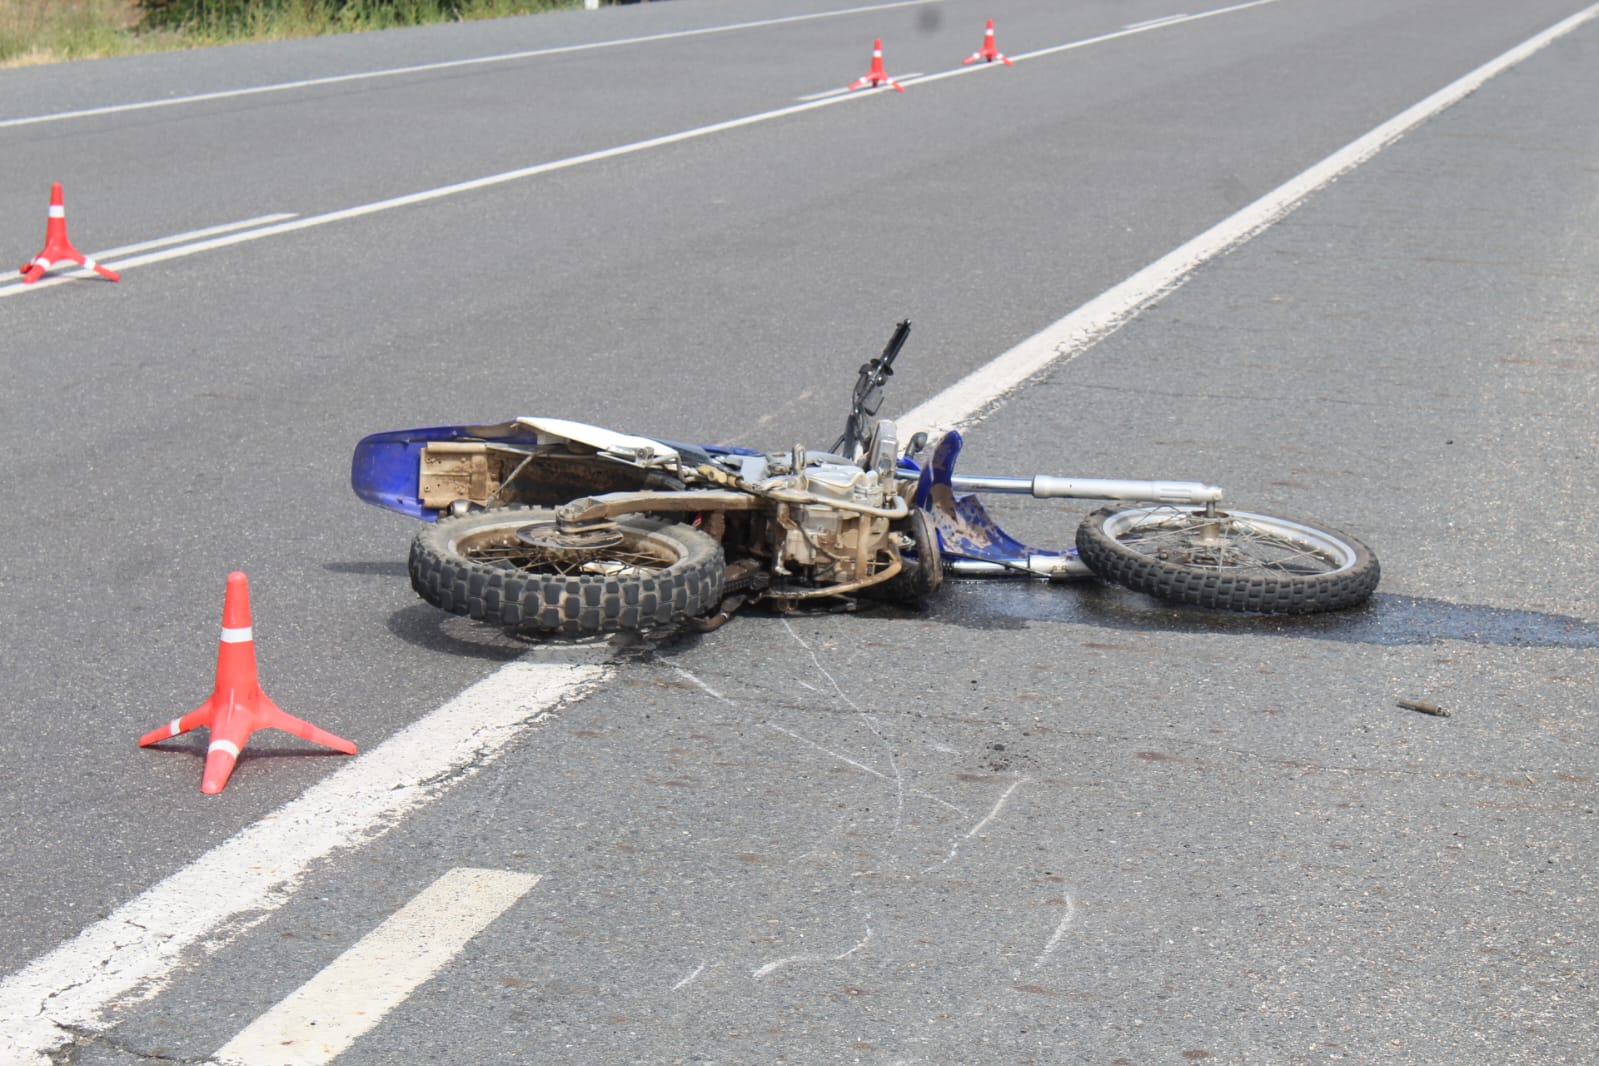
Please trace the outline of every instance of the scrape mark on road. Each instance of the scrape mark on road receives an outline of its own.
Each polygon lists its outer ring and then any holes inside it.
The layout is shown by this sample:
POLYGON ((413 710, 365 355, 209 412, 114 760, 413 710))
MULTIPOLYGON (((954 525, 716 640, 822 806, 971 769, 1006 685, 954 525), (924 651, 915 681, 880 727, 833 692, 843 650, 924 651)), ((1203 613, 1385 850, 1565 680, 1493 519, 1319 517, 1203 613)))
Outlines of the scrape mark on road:
POLYGON ((1056 949, 1076 915, 1076 907, 1069 894, 1065 899, 1066 912, 1040 953, 1036 958, 1034 964, 1035 969, 1041 966, 1056 949))
POLYGON ((798 963, 833 962, 840 961, 861 950, 869 944, 874 935, 872 928, 868 924, 865 929, 865 936, 853 946, 840 954, 829 956, 814 954, 801 954, 778 959, 765 964, 754 971, 752 977, 758 979, 765 977, 779 968, 798 963))
POLYGON ((905 803, 905 782, 894 755, 892 746, 876 725, 875 720, 848 696, 822 664, 815 652, 794 629, 786 617, 782 623, 792 638, 804 648, 818 671, 829 683, 839 699, 856 712, 859 719, 883 746, 891 769, 896 790, 896 805, 894 829, 897 834, 902 825, 905 803))
POLYGON ((955 858, 962 843, 972 838, 994 819, 1009 800, 1012 794, 1029 779, 1022 778, 1015 781, 1004 791, 988 813, 961 838, 954 842, 944 860, 924 869, 923 873, 930 873, 948 864, 955 858))

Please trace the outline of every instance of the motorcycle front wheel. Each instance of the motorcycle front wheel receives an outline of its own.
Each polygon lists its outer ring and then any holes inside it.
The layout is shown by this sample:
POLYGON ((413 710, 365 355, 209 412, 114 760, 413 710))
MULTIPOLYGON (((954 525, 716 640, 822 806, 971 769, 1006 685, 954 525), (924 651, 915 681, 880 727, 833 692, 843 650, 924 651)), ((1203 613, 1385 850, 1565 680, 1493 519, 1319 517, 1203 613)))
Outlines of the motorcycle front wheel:
POLYGON ((1225 610, 1261 613, 1303 614, 1343 609, 1365 602, 1377 585, 1381 570, 1372 550, 1348 535, 1287 519, 1235 511, 1220 511, 1208 516, 1202 508, 1162 505, 1131 508, 1103 508, 1087 517, 1077 531, 1076 542, 1081 560, 1102 579, 1166 600, 1225 610))
POLYGON ((580 636, 674 624, 709 612, 719 604, 726 569, 721 547, 713 538, 688 525, 638 517, 621 517, 603 531, 576 536, 564 536, 555 525, 553 510, 507 507, 444 518, 418 532, 411 547, 409 569, 412 586, 424 600, 443 610, 496 624, 517 632, 580 636))

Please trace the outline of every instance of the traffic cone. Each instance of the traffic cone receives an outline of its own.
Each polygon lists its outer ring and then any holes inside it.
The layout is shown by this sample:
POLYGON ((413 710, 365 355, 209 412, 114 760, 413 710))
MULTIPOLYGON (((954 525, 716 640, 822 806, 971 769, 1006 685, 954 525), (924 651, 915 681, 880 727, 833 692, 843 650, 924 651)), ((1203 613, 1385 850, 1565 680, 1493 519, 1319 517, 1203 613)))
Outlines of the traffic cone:
POLYGON ((88 268, 114 282, 119 281, 119 275, 80 253, 68 240, 62 184, 54 183, 51 189, 51 199, 48 215, 46 240, 43 250, 29 263, 20 268, 24 284, 32 284, 54 266, 66 263, 74 263, 88 268))
POLYGON ((869 85, 873 87, 887 83, 900 92, 904 92, 904 87, 887 75, 884 69, 882 54, 882 43, 880 38, 874 40, 873 53, 870 71, 848 87, 850 91, 869 85))
POLYGON ((1014 66, 1013 62, 997 50, 995 43, 995 35, 993 19, 988 19, 982 48, 963 61, 964 66, 980 60, 987 62, 992 62, 997 59, 1009 66, 1014 66))
POLYGON ((208 700, 195 710, 140 737, 139 746, 146 747, 205 725, 211 732, 201 786, 202 794, 216 794, 224 788, 236 761, 252 732, 271 727, 347 754, 356 754, 356 745, 282 711, 259 687, 246 575, 236 571, 228 575, 214 692, 208 700))

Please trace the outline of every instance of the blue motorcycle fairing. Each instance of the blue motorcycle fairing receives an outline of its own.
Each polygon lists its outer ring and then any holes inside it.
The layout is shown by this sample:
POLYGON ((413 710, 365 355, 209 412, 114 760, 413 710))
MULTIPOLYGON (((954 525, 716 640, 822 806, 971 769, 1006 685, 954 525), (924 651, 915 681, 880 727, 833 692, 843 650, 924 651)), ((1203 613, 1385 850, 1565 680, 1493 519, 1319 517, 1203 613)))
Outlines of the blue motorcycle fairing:
POLYGON ((422 506, 419 496, 421 452, 427 445, 437 442, 494 439, 533 444, 537 442, 536 433, 513 422, 492 426, 436 426, 380 432, 363 437, 356 445, 351 462, 351 487, 359 498, 370 504, 429 521, 437 517, 436 512, 422 506))
MULTIPOLYGON (((494 424, 435 426, 373 433, 357 442, 351 461, 351 487, 364 502, 426 521, 437 520, 437 510, 423 506, 420 497, 421 452, 428 445, 436 442, 483 441, 532 446, 540 443, 537 431, 517 420, 494 424)), ((679 452, 685 462, 693 464, 724 455, 758 455, 762 453, 746 448, 717 445, 689 445, 650 437, 679 452)))
POLYGON ((1054 550, 1033 548, 1013 538, 998 525, 975 494, 956 494, 952 483, 955 463, 964 442, 959 431, 949 430, 934 442, 930 456, 921 468, 913 504, 932 517, 941 556, 947 559, 965 559, 997 564, 1022 574, 1037 572, 1035 566, 1038 561, 1076 559, 1076 549, 1054 550))

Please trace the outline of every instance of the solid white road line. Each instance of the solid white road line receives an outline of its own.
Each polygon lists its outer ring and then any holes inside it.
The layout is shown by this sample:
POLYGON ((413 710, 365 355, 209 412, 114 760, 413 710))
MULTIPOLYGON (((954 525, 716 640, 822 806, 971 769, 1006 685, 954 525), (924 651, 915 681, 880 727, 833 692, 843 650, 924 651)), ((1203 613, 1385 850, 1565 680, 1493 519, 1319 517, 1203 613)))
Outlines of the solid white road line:
POLYGON ((1146 267, 895 420, 902 438, 976 421, 1007 394, 1034 377, 1079 354, 1185 280, 1196 268, 1281 220, 1315 192, 1366 161, 1416 127, 1481 88, 1486 82, 1599 15, 1597 3, 1541 32, 1410 107, 1146 267))
MULTIPOLYGON (((870 97, 872 90, 838 91, 815 95, 788 106, 613 147, 304 218, 290 216, 288 221, 166 248, 105 265, 120 272, 133 268, 413 205, 682 142, 805 112, 870 97)), ((1123 37, 1139 31, 1124 30, 1015 56, 1017 63, 1123 37)), ((1165 24, 1174 25, 1277 2, 1277 0, 1249 0, 1243 3, 1179 18, 1165 24)), ((916 85, 990 69, 986 66, 964 66, 932 75, 910 76, 916 85)), ((30 286, 19 283, 0 288, 0 297, 38 290, 44 279, 30 286)))
POLYGON ((1185 17, 1183 13, 1174 14, 1127 24, 1123 29, 1130 30, 1143 30, 1185 17))
MULTIPOLYGON (((97 252, 91 258, 110 268, 115 269, 107 260, 111 258, 170 246, 294 218, 294 213, 277 213, 208 227, 97 252)), ((69 271, 44 277, 30 286, 21 282, 0 286, 0 297, 92 277, 92 272, 84 268, 74 268, 69 271)))
MULTIPOLYGON (((1169 28, 1218 16, 1230 14, 1278 2, 1278 0, 1245 0, 1240 3, 1192 14, 1176 15, 1126 26, 1118 30, 1057 45, 1008 56, 1015 64, 1034 59, 1046 57, 1156 30, 1169 28)), ((922 76, 914 79, 915 84, 924 84, 987 70, 999 69, 994 64, 986 63, 970 66, 964 65, 939 73, 922 76)), ((903 80, 908 87, 912 80, 903 80)))
POLYGON ((316 975, 233 1038, 212 1057, 225 1066, 321 1066, 344 1051, 454 957, 475 936, 538 883, 538 875, 486 869, 453 868, 316 975))
POLYGON ((128 255, 239 230, 286 220, 296 216, 292 213, 277 213, 245 220, 222 224, 105 250, 94 256, 102 262, 114 257, 128 255))
POLYGON ((749 29, 943 2, 939 0, 890 0, 890 2, 648 35, 521 51, 516 52, 338 75, 176 97, 6 119, 0 119, 0 129, 79 118, 114 114, 324 86, 334 84, 498 63, 607 48, 702 36, 749 29))
POLYGON ((265 918, 291 896, 311 865, 338 849, 368 842, 494 759, 508 743, 542 720, 559 704, 583 697, 610 674, 604 666, 515 660, 241 832, 0 983, 0 1062, 12 1066, 45 1066, 50 1052, 71 1040, 75 1031, 107 1029, 110 1008, 155 996, 194 948, 214 949, 265 918))
MULTIPOLYGON (((312 861, 389 829, 408 812, 438 796, 450 780, 474 771, 561 702, 579 698, 611 674, 606 667, 513 662, 284 806, 0 983, 0 1063, 48 1066, 48 1052, 67 1043, 75 1030, 103 1031, 108 1008, 159 993, 189 950, 207 939, 216 947, 265 917, 291 895, 312 861)), ((899 419, 905 437, 918 428, 956 425, 978 417, 1010 390, 1059 361, 1075 355, 1177 284, 1198 265, 1270 226, 1334 178, 1356 167, 1416 126, 1597 15, 1599 2, 1517 46, 1405 111, 933 398, 899 419)), ((1066 922, 1044 950, 1052 951, 1066 922)))

